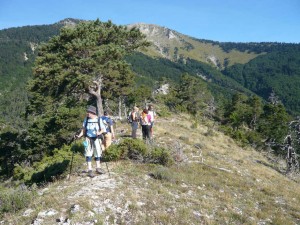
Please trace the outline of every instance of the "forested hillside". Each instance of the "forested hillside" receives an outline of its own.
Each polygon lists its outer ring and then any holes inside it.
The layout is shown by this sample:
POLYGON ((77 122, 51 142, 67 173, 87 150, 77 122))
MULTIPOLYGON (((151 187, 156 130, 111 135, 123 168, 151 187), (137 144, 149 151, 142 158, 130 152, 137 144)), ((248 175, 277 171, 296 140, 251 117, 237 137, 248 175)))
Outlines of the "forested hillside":
POLYGON ((32 76, 32 67, 34 62, 35 56, 37 53, 36 49, 41 42, 48 41, 50 37, 57 35, 62 24, 53 24, 55 25, 35 26, 29 26, 17 28, 5 29, 0 31, 0 88, 1 92, 0 99, 0 111, 2 122, 6 123, 9 122, 15 124, 16 127, 25 125, 20 116, 20 115, 25 112, 25 105, 27 101, 27 95, 26 86, 28 78, 32 76))
POLYGON ((219 101, 224 101, 224 97, 227 98, 231 98, 234 93, 239 92, 244 93, 248 95, 254 94, 254 93, 245 88, 240 84, 233 79, 227 77, 214 67, 209 64, 207 64, 191 59, 186 59, 183 63, 182 61, 174 62, 164 58, 155 59, 151 57, 145 55, 141 53, 137 53, 133 55, 126 58, 129 63, 130 63, 133 70, 137 75, 136 78, 138 84, 142 84, 150 86, 155 86, 156 82, 169 81, 179 83, 180 77, 183 73, 187 73, 196 77, 198 77, 207 82, 209 89, 213 94, 219 101))
MULTIPOLYGON (((267 100, 273 90, 290 112, 296 114, 300 112, 299 95, 299 91, 297 87, 299 83, 299 67, 300 49, 299 44, 271 43, 222 43, 211 40, 205 40, 186 37, 174 31, 167 29, 168 36, 172 32, 176 35, 180 35, 180 43, 185 45, 177 47, 177 57, 171 60, 164 57, 155 59, 141 55, 128 58, 128 62, 131 63, 133 70, 139 75, 143 76, 142 82, 149 84, 155 83, 155 80, 166 78, 176 81, 178 81, 180 73, 185 72, 200 76, 210 82, 210 88, 218 97, 220 90, 226 96, 228 91, 230 92, 241 91, 248 94, 255 93, 263 98, 267 100), (204 62, 202 57, 197 61, 193 52, 197 50, 201 51, 205 49, 205 44, 219 63, 224 63, 225 69, 221 71, 217 69, 211 60, 204 62), (244 64, 235 64, 236 57, 236 52, 242 53, 238 58, 248 57, 244 64), (213 50, 213 46, 219 46, 224 52, 224 54, 219 51, 213 50), (247 54, 252 52, 256 54, 249 58, 247 54), (190 50, 184 46, 191 46, 190 50), (193 59, 189 58, 192 52, 193 59), (199 42, 202 48, 198 47, 199 42), (226 78, 227 75, 231 79, 226 78)), ((23 102, 26 102, 26 93, 24 85, 32 73, 31 68, 36 54, 39 43, 47 41, 51 37, 58 34, 61 27, 69 22, 79 23, 78 20, 68 19, 57 24, 40 26, 30 26, 0 30, 0 83, 1 93, 0 100, 1 104, 0 111, 5 121, 12 121, 24 108, 23 102), (7 112, 15 112, 14 116, 7 112), (13 107, 9 103, 14 102, 13 107), (15 99, 7 101, 7 99, 15 99)), ((159 33, 163 48, 168 49, 176 48, 173 40, 169 38, 170 44, 167 43, 164 37, 165 33, 159 33)))
POLYGON ((234 79, 246 88, 254 92, 265 99, 269 97, 272 90, 277 94, 282 102, 291 113, 299 114, 300 110, 300 88, 299 90, 300 82, 300 45, 286 45, 285 47, 281 46, 281 50, 276 48, 275 51, 269 53, 258 57, 243 65, 239 64, 228 68, 224 71, 224 74, 234 79))

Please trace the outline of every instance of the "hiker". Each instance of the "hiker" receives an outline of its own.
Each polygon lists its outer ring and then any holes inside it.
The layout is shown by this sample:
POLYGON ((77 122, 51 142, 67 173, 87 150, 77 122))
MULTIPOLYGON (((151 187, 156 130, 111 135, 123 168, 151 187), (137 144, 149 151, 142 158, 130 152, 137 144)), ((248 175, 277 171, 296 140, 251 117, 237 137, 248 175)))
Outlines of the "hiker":
POLYGON ((104 140, 103 144, 104 148, 103 150, 107 149, 111 144, 113 139, 115 139, 115 135, 113 125, 113 121, 110 116, 110 113, 108 111, 104 111, 104 116, 101 117, 102 120, 106 129, 106 133, 104 135, 104 140))
POLYGON ((130 118, 131 122, 132 132, 131 134, 132 138, 136 139, 137 137, 137 131, 139 123, 139 108, 135 106, 134 106, 130 114, 130 118))
POLYGON ((149 105, 148 109, 148 113, 150 116, 150 134, 152 138, 153 136, 153 130, 154 122, 156 118, 156 111, 155 113, 154 109, 152 105, 149 105))
POLYGON ((96 173, 100 174, 104 174, 105 173, 100 167, 100 160, 102 152, 101 145, 101 137, 106 131, 105 127, 101 118, 98 118, 96 111, 96 107, 90 105, 87 109, 87 116, 84 120, 83 124, 83 128, 80 133, 77 137, 80 138, 85 135, 84 147, 85 145, 85 155, 88 168, 88 176, 90 177, 94 177, 92 169, 92 157, 94 154, 94 156, 96 163, 96 173))
POLYGON ((148 113, 148 110, 146 109, 144 109, 140 117, 141 124, 142 128, 142 133, 144 141, 145 140, 150 140, 150 124, 151 126, 150 121, 151 117, 148 113))

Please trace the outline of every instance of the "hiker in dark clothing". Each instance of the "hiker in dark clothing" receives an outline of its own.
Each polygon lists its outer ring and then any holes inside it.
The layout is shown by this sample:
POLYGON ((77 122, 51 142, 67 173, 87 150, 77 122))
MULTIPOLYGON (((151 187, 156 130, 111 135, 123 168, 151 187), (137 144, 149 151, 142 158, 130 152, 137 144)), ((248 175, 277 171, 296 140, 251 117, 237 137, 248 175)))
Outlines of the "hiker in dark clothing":
POLYGON ((142 133, 144 141, 145 140, 150 140, 150 128, 151 124, 150 119, 151 121, 151 117, 148 113, 148 110, 146 109, 144 109, 141 115, 140 119, 142 128, 142 133))

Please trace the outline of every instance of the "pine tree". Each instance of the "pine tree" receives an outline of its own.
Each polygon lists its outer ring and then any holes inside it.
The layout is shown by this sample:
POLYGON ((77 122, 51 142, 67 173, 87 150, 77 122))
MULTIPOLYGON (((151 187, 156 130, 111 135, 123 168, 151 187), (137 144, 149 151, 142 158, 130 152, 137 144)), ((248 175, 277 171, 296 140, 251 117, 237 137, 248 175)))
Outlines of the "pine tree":
POLYGON ((103 98, 117 98, 128 94, 133 81, 133 74, 129 66, 124 60, 124 56, 131 53, 140 47, 149 45, 144 36, 136 27, 129 30, 124 26, 120 26, 114 25, 111 21, 103 22, 97 21, 83 22, 74 27, 68 27, 62 28, 59 35, 54 37, 40 47, 33 70, 34 76, 28 87, 30 100, 27 109, 27 116, 33 120, 32 124, 30 128, 31 138, 31 145, 40 150, 47 148, 52 149, 60 146, 69 141, 70 132, 80 125, 75 121, 82 120, 82 115, 80 115, 88 101, 96 99, 99 114, 103 115, 103 98))
POLYGON ((181 100, 180 101, 179 103, 181 107, 183 107, 189 112, 194 115, 195 115, 200 112, 203 112, 207 107, 208 102, 213 98, 207 88, 207 85, 198 78, 192 76, 186 73, 181 76, 181 78, 180 83, 177 94, 177 98, 181 100))
POLYGON ((286 110, 282 104, 275 104, 269 103, 264 106, 264 111, 262 115, 261 114, 261 119, 259 125, 258 131, 263 134, 266 138, 276 140, 274 141, 281 144, 285 136, 288 132, 288 122, 290 119, 290 117, 286 111, 286 110))

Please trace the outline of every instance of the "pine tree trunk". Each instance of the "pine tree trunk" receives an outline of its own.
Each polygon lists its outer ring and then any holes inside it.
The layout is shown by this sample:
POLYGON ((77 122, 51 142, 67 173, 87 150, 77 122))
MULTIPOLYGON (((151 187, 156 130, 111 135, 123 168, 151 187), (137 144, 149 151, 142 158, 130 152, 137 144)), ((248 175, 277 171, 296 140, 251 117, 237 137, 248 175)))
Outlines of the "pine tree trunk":
POLYGON ((102 86, 102 77, 100 76, 97 81, 93 81, 93 84, 96 86, 90 86, 88 92, 89 90, 89 94, 94 95, 92 96, 96 97, 96 100, 98 112, 98 116, 102 116, 103 114, 103 108, 101 92, 102 86))
POLYGON ((103 113, 103 108, 102 99, 101 95, 98 95, 96 96, 97 102, 98 116, 102 116, 104 112, 103 113))

